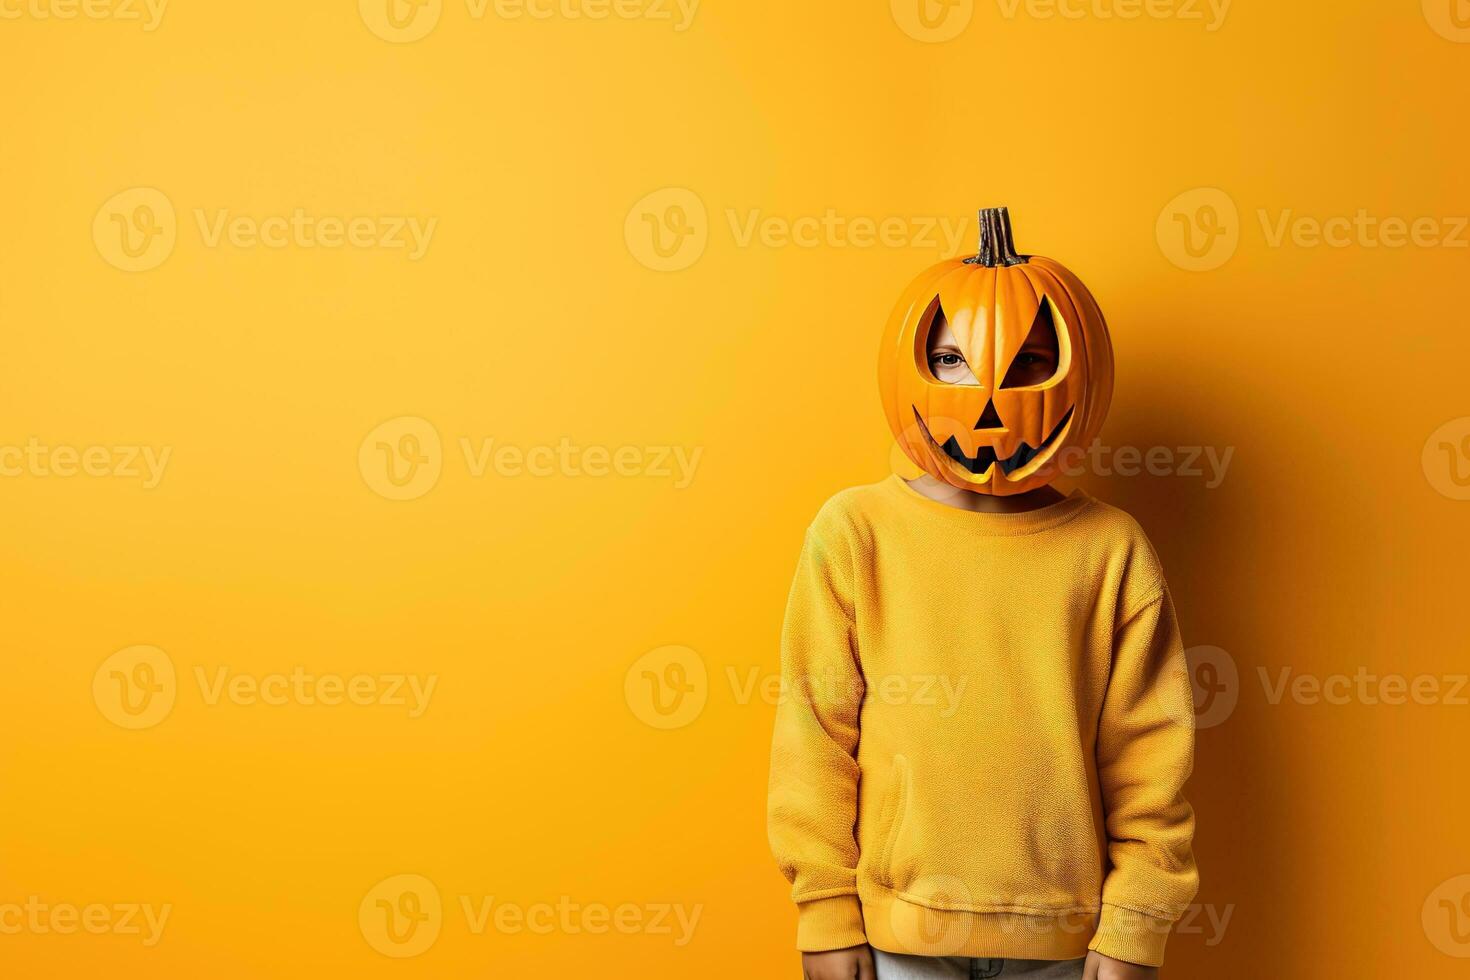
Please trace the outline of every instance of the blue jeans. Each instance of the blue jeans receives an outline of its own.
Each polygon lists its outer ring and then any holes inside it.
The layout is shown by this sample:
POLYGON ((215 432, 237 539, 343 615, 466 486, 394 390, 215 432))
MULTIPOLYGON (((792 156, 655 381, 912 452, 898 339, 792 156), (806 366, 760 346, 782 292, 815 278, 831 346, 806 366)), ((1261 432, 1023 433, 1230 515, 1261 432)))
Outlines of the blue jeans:
POLYGON ((953 957, 931 957, 894 954, 873 949, 877 980, 978 980, 1024 978, 1028 980, 1081 980, 1085 959, 1058 961, 953 957))

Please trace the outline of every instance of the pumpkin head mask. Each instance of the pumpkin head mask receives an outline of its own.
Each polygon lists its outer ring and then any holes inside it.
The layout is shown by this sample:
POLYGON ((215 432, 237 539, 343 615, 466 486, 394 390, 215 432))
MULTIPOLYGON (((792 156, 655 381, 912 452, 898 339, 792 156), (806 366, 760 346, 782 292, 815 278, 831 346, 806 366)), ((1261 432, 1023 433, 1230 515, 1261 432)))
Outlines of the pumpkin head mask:
POLYGON ((1080 280, 1055 260, 1015 253, 1007 209, 982 210, 980 253, 974 257, 945 261, 926 270, 908 286, 888 320, 880 355, 879 378, 887 422, 904 453, 927 473, 957 488, 1007 496, 1035 489, 1056 478, 1064 449, 1088 445, 1101 427, 1110 399, 1113 381, 1111 344, 1100 307, 1080 280), (960 357, 968 368, 961 384, 940 379, 960 357), (947 353, 931 364, 931 340, 942 332, 947 353))

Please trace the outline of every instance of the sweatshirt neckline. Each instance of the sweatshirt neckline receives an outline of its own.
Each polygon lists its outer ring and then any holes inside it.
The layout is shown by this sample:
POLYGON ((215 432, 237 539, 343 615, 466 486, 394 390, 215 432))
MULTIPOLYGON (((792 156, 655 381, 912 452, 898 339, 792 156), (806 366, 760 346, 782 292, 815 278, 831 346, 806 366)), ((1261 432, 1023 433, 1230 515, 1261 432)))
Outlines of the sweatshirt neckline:
POLYGON ((975 532, 996 535, 1024 535, 1056 527, 1078 516, 1091 502, 1092 498, 1079 488, 1061 500, 1034 510, 1012 513, 977 512, 951 506, 932 499, 914 489, 896 472, 885 481, 889 489, 912 505, 916 505, 928 512, 966 527, 975 532))

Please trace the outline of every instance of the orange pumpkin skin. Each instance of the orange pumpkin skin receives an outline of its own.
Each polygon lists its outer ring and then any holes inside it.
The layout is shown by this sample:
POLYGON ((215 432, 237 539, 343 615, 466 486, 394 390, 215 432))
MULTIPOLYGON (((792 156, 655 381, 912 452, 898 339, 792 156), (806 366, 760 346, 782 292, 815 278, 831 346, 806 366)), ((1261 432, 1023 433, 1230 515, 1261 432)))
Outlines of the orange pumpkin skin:
POLYGON ((885 413, 893 435, 906 455, 925 472, 959 489, 1007 496, 1039 488, 1057 478, 1070 449, 1087 447, 1098 434, 1109 405, 1113 384, 1112 348, 1102 311, 1084 284, 1060 263, 1042 256, 1017 256, 1010 244, 1009 218, 1004 208, 981 212, 981 254, 942 262, 926 270, 907 287, 888 320, 880 352, 879 379, 885 413), (1037 385, 1004 387, 1007 369, 1037 323, 1043 302, 1048 303, 1057 341, 1058 367, 1052 377, 1037 385), (928 367, 928 335, 941 307, 977 384, 949 384, 936 380, 928 367), (1002 425, 981 427, 980 420, 991 404, 1002 425))

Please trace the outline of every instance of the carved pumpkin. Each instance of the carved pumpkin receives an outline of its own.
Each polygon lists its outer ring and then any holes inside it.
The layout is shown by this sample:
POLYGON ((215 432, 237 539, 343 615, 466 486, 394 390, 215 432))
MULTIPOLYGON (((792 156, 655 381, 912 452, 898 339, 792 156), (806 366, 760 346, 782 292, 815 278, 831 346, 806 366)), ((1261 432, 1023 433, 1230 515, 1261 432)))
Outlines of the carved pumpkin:
POLYGON ((929 268, 908 286, 889 319, 880 355, 879 378, 887 421, 902 450, 924 471, 953 486, 982 493, 1009 495, 1036 489, 1056 478, 1064 450, 1088 445, 1099 431, 1110 401, 1113 379, 1111 344, 1102 312, 1082 281, 1055 260, 1015 253, 1007 208, 982 210, 980 253, 973 257, 946 261, 929 268), (930 334, 943 330, 947 354, 931 363, 930 334), (940 375, 955 375, 950 366, 963 368, 964 383, 942 380, 940 375))

